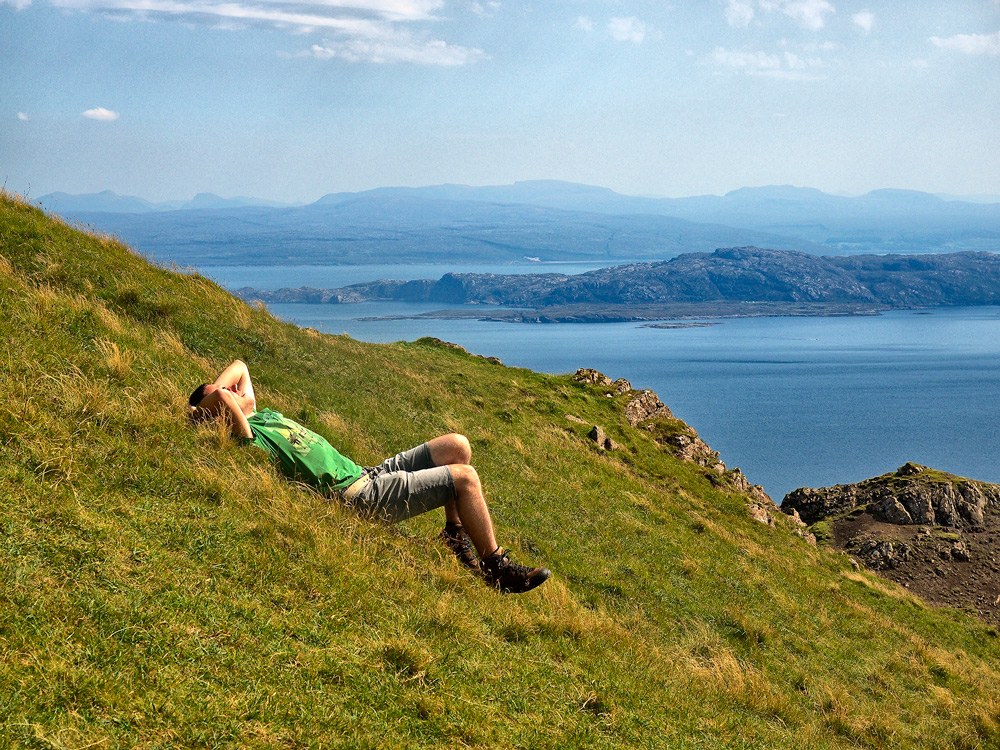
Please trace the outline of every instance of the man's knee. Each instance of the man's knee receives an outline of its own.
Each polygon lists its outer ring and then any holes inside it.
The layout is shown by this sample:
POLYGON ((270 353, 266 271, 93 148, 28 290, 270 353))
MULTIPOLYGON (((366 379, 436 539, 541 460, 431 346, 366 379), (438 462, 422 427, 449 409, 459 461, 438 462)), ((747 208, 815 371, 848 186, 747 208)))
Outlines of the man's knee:
POLYGON ((461 464, 467 464, 471 463, 471 444, 467 437, 461 434, 456 433, 452 433, 445 436, 449 448, 453 459, 450 463, 461 464))
POLYGON ((467 464, 453 464, 448 466, 457 492, 474 488, 478 488, 480 484, 478 474, 475 468, 467 464))

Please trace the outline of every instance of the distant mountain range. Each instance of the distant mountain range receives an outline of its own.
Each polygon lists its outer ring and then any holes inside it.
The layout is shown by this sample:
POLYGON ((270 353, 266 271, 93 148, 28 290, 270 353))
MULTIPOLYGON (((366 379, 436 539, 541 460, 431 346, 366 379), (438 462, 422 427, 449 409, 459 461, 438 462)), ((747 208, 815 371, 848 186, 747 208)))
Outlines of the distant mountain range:
POLYGON ((606 188, 555 181, 527 181, 504 186, 441 185, 416 188, 381 188, 364 192, 330 194, 307 206, 287 206, 246 198, 225 199, 206 193, 179 205, 157 204, 108 192, 78 197, 55 193, 37 200, 45 209, 120 236, 147 255, 180 263, 221 264, 344 264, 394 262, 501 262, 525 259, 610 261, 665 259, 684 252, 713 250, 720 247, 753 245, 821 254, 918 253, 1000 249, 1000 204, 945 199, 923 192, 881 189, 856 198, 830 195, 814 189, 785 186, 742 188, 723 195, 672 199, 622 195, 606 188))
POLYGON ((277 208, 301 205, 239 196, 226 199, 212 193, 199 193, 191 200, 180 200, 155 203, 133 196, 122 196, 108 190, 99 193, 74 195, 62 192, 53 192, 33 201, 48 212, 71 218, 80 213, 145 213, 192 209, 217 209, 255 206, 277 208))

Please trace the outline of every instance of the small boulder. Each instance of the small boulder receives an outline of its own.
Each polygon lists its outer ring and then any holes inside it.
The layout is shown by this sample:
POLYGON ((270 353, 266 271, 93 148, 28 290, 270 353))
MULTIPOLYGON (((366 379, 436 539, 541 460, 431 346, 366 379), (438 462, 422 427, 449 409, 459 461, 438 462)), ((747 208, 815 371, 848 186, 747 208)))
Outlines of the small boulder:
POLYGON ((754 502, 748 505, 748 509, 751 517, 755 520, 766 525, 774 527, 774 520, 772 516, 765 507, 758 503, 754 502))
POLYGON ((968 547, 965 541, 960 540, 953 542, 950 551, 950 555, 952 559, 962 562, 968 562, 970 559, 970 555, 968 547))
POLYGON ((629 381, 623 378, 619 378, 612 383, 615 395, 621 395, 631 390, 631 385, 629 381))
POLYGON ((907 462, 896 471, 898 476, 915 476, 923 472, 927 467, 911 462, 907 462))
POLYGON ((609 386, 613 385, 612 379, 596 370, 589 368, 580 368, 572 377, 573 381, 587 384, 609 386))
POLYGON ((609 451, 621 449, 621 445, 616 442, 606 435, 603 429, 599 426, 595 425, 588 435, 589 438, 596 443, 599 448, 609 451))

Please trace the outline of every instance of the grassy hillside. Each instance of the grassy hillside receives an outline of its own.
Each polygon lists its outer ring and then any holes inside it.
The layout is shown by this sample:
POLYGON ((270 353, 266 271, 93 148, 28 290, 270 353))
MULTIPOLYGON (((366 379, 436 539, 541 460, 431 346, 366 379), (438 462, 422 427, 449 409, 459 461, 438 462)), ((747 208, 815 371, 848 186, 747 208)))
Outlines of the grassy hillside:
POLYGON ((607 399, 599 388, 499 365, 426 342, 378 346, 297 329, 235 299, 205 278, 153 267, 115 241, 70 229, 10 196, 0 197, 0 493, 0 746, 45 748, 188 747, 626 747, 713 748, 994 747, 1000 740, 1000 637, 995 629, 956 611, 929 608, 900 588, 853 569, 845 557, 810 547, 781 524, 773 529, 750 519, 743 496, 715 486, 700 468, 670 458, 647 433, 628 427, 620 398, 607 399), (294 416, 366 463, 443 431, 467 433, 494 512, 498 536, 521 560, 550 566, 554 578, 532 594, 503 598, 463 572, 433 538, 443 520, 426 516, 391 528, 360 519, 278 476, 259 451, 239 446, 212 425, 190 427, 184 417, 187 393, 236 356, 250 363, 260 402, 294 416), (566 413, 603 426, 624 450, 601 454, 566 413))

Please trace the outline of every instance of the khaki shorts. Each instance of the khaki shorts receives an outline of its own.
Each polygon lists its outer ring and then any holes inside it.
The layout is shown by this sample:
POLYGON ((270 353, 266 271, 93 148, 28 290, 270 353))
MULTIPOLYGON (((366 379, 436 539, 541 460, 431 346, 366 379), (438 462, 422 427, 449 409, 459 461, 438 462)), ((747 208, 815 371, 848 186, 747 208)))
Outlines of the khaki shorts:
POLYGON ((350 505, 359 512, 382 518, 393 523, 424 513, 454 500, 456 496, 454 481, 450 469, 446 466, 434 466, 429 446, 425 443, 387 459, 378 466, 364 468, 372 480, 353 498, 350 505))

